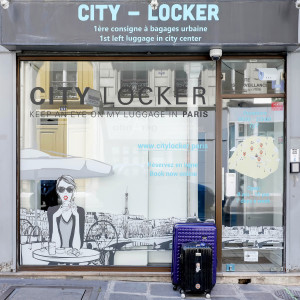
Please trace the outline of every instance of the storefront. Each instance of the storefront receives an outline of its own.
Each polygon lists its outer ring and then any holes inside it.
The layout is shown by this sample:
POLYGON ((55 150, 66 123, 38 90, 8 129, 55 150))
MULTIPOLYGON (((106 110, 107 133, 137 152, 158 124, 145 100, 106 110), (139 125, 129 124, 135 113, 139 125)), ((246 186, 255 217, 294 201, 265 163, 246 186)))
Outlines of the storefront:
MULTIPOLYGON (((287 112, 288 103, 287 86, 296 92, 296 86, 288 84, 288 55, 298 47, 298 12, 293 1, 223 1, 211 4, 206 1, 160 4, 155 11, 147 2, 118 3, 70 2, 13 2, 1 15, 2 28, 1 43, 14 54, 16 67, 15 148, 15 204, 11 205, 16 223, 12 270, 48 270, 170 271, 173 224, 197 217, 201 220, 214 219, 218 232, 218 272, 279 271, 291 270, 297 263, 288 251, 293 244, 288 238, 290 227, 288 186, 295 175, 289 175, 290 148, 291 139, 287 130, 289 119, 287 112), (44 20, 50 20, 47 27, 40 26, 44 20), (223 49, 212 56, 211 49, 223 49)), ((295 151, 295 162, 300 159, 295 151)))

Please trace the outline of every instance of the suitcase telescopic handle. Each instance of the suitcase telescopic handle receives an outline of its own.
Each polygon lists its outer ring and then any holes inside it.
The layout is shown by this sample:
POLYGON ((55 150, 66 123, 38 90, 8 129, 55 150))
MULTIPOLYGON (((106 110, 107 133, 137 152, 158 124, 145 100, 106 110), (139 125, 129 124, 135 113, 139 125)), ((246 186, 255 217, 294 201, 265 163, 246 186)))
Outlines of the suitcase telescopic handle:
POLYGON ((202 223, 202 221, 195 217, 189 217, 186 222, 189 223, 202 223))
POLYGON ((191 217, 187 218, 186 222, 189 223, 215 223, 215 220, 213 219, 206 219, 205 221, 201 221, 199 218, 195 217, 191 217))

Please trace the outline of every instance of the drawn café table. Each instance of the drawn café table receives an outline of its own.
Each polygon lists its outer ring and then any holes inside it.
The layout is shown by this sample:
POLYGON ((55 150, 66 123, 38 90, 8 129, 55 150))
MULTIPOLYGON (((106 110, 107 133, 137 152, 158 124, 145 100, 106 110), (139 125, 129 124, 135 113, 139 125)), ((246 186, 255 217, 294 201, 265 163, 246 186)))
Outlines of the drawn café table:
POLYGON ((62 264, 66 263, 73 264, 86 263, 94 261, 99 259, 99 252, 95 250, 89 249, 80 249, 79 251, 79 255, 76 255, 70 252, 71 248, 62 248, 54 254, 49 254, 48 250, 47 248, 43 248, 41 249, 35 250, 33 253, 33 257, 36 259, 49 262, 58 263, 62 263, 62 264))

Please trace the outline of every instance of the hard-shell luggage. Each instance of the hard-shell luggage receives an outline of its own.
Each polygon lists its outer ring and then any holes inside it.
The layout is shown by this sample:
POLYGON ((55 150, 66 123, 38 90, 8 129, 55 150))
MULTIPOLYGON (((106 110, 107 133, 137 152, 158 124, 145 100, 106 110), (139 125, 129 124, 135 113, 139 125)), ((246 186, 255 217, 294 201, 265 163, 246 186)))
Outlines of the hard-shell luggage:
POLYGON ((207 245, 211 246, 212 252, 212 269, 213 273, 212 278, 212 284, 215 285, 216 281, 217 254, 217 242, 216 244, 217 236, 217 232, 215 224, 212 222, 198 222, 192 223, 186 222, 188 223, 178 223, 174 225, 173 230, 172 255, 172 262, 171 273, 172 283, 175 290, 181 283, 180 262, 180 253, 182 244, 191 242, 204 243, 207 245))
POLYGON ((198 243, 192 242, 190 243, 184 243, 181 248, 180 262, 181 278, 180 289, 181 297, 185 299, 185 293, 194 293, 192 294, 201 293, 205 293, 207 298, 210 298, 210 294, 213 287, 212 281, 213 271, 213 252, 211 246, 204 243, 198 243))

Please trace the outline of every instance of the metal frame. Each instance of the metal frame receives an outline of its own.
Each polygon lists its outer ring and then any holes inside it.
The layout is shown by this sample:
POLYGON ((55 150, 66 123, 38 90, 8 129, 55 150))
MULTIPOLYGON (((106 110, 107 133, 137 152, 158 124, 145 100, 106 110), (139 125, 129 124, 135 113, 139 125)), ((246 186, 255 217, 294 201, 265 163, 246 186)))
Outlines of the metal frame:
MULTIPOLYGON (((287 177, 286 173, 287 167, 286 159, 287 149, 287 124, 286 120, 287 114, 287 77, 286 79, 287 62, 286 55, 263 55, 243 56, 231 55, 233 56, 225 55, 217 63, 219 75, 217 71, 217 83, 216 108, 218 113, 216 113, 216 165, 218 162, 219 169, 216 168, 216 207, 216 221, 217 228, 218 232, 221 231, 218 235, 217 243, 222 244, 222 173, 222 108, 222 103, 224 99, 270 98, 284 98, 284 126, 283 130, 284 136, 284 144, 283 155, 284 159, 283 176, 283 203, 282 220, 284 237, 283 238, 284 242, 283 259, 282 263, 284 271, 286 271, 286 228, 285 224, 286 216, 286 188, 287 177), (285 85, 285 93, 273 94, 222 94, 222 92, 218 93, 218 88, 222 89, 222 81, 221 64, 222 60, 246 60, 249 59, 284 59, 285 85), (218 140, 217 138, 217 134, 221 134, 218 140), (219 87, 218 84, 218 79, 219 81, 219 87), (218 185, 217 182, 217 177, 218 179, 218 185), (218 212, 218 219, 217 217, 218 212)), ((222 247, 218 246, 218 254, 217 258, 219 263, 217 268, 218 272, 222 272, 222 247)))
POLYGON ((216 198, 215 202, 216 202, 215 210, 216 216, 217 238, 217 261, 219 262, 217 265, 217 271, 220 272, 222 271, 222 92, 221 79, 222 75, 221 64, 221 60, 217 61, 216 76, 216 116, 215 122, 216 155, 216 161, 215 165, 216 169, 215 174, 216 191, 215 192, 216 198))

